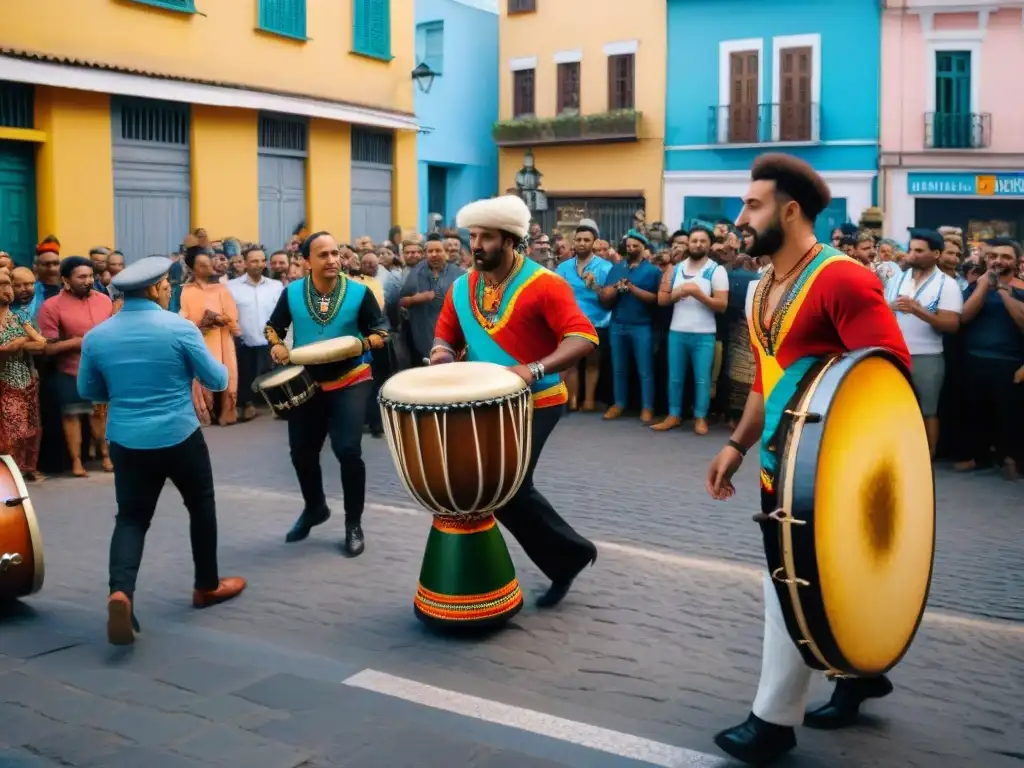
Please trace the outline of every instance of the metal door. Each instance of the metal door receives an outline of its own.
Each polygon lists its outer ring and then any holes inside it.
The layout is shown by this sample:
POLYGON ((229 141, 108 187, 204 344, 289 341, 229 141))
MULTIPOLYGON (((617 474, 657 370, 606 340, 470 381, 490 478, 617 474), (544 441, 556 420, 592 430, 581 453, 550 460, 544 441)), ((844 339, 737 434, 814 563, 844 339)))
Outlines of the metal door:
POLYGON ((191 187, 188 106, 148 100, 115 99, 112 103, 113 158, 115 209, 115 247, 124 253, 128 263, 151 254, 167 254, 175 251, 190 229, 190 207, 191 187))
POLYGON ((33 262, 36 233, 36 201, 35 196, 34 145, 24 142, 0 141, 0 250, 6 251, 18 265, 31 266, 33 262))
POLYGON ((620 239, 633 225, 636 212, 645 208, 644 198, 548 198, 548 210, 539 214, 538 218, 545 232, 560 232, 570 238, 574 235, 575 229, 581 219, 588 218, 596 222, 602 238, 608 240, 614 248, 620 239))
MULTIPOLYGON (((353 240, 362 236, 369 236, 376 242, 384 242, 392 225, 393 167, 393 134, 386 132, 353 127, 352 132, 351 213, 350 235, 353 240)), ((405 222, 404 226, 413 226, 415 222, 405 222)))
POLYGON ((271 251, 285 247, 293 234, 306 220, 306 165, 308 153, 308 123, 302 118, 264 114, 259 117, 259 154, 258 158, 259 188, 259 231, 261 243, 271 251))

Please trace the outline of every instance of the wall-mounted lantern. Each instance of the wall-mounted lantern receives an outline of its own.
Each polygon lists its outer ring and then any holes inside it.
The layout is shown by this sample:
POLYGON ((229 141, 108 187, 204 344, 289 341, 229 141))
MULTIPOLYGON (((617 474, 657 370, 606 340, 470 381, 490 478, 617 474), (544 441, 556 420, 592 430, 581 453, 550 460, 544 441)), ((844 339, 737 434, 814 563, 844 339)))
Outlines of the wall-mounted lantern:
POLYGON ((423 93, 425 94, 429 93, 437 74, 424 62, 420 62, 411 73, 412 78, 423 93))
POLYGON ((524 155, 523 166, 516 175, 516 187, 519 195, 532 212, 542 212, 547 210, 547 202, 546 195, 540 188, 543 174, 536 169, 534 156, 531 149, 527 149, 524 155))

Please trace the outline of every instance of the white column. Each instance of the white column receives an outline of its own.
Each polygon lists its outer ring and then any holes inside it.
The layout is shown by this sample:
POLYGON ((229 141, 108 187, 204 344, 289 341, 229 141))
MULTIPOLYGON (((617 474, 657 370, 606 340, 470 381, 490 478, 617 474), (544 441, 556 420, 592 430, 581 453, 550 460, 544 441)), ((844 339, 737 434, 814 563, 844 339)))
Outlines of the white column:
POLYGON ((661 220, 666 226, 670 233, 680 229, 683 221, 686 192, 684 184, 678 180, 665 178, 663 184, 663 212, 661 220))
POLYGON ((915 206, 915 198, 908 193, 908 171, 900 169, 892 169, 888 174, 888 209, 885 214, 889 227, 886 234, 899 242, 905 242, 908 237, 908 230, 915 226, 916 213, 915 206))

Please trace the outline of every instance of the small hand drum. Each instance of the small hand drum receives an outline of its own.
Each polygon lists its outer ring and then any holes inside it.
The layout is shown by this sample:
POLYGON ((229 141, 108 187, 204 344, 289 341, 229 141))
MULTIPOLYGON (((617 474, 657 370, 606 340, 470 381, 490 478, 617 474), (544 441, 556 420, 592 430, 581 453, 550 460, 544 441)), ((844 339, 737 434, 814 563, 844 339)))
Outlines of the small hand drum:
POLYGON ((4 455, 0 457, 0 604, 34 594, 42 588, 44 577, 43 543, 34 509, 22 476, 12 457, 4 455))
POLYGON ((290 353, 290 362, 296 365, 308 366, 332 363, 359 357, 364 353, 363 345, 361 340, 352 336, 344 336, 312 343, 293 348, 290 353))
POLYGON ((307 370, 302 365, 293 365, 277 369, 259 377, 253 383, 252 388, 263 396, 267 403, 278 415, 285 417, 292 411, 310 400, 317 390, 317 385, 307 370))
POLYGON ((379 398, 385 431, 398 472, 412 498, 433 514, 433 525, 429 535, 415 602, 416 615, 428 624, 446 627, 505 623, 522 607, 522 596, 508 551, 493 515, 517 493, 529 467, 532 431, 532 394, 523 379, 505 368, 491 363, 465 362, 405 370, 384 383, 379 398))

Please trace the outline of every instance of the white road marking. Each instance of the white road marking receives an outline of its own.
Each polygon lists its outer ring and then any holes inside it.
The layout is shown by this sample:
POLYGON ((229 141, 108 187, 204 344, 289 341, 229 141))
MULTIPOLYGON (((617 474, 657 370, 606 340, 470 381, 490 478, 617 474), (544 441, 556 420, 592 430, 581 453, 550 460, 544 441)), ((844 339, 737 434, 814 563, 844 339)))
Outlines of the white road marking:
POLYGON ((344 680, 343 684, 489 723, 508 727, 621 757, 665 768, 718 768, 728 765, 728 761, 722 758, 607 729, 436 687, 369 669, 366 669, 344 680))
MULTIPOLYGON (((631 544, 595 539, 595 543, 600 551, 614 552, 627 557, 633 557, 683 570, 693 570, 712 574, 727 575, 759 582, 763 576, 763 569, 752 565, 721 559, 688 556, 662 549, 643 547, 631 544)), ((970 629, 985 632, 1019 635, 1024 635, 1024 624, 978 618, 935 610, 926 610, 924 617, 925 623, 970 629)), ((274 499, 291 502, 302 501, 299 494, 262 490, 230 485, 217 485, 217 494, 243 499, 274 499)), ((424 510, 412 507, 396 506, 367 503, 366 510, 406 516, 428 516, 424 510)))

